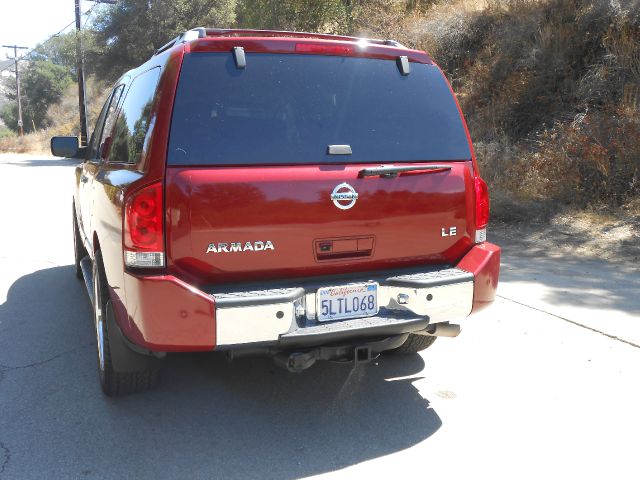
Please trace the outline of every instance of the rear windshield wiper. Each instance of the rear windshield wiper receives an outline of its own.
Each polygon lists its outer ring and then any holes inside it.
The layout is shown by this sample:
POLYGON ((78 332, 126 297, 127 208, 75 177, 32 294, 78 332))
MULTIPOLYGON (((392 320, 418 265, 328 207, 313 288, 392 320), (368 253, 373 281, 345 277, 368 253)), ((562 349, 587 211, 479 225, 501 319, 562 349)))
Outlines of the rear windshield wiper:
POLYGON ((360 171, 358 176, 361 178, 372 176, 378 176, 386 178, 392 178, 397 177, 398 174, 403 172, 422 171, 442 171, 449 170, 453 167, 446 165, 411 166, 386 165, 382 165, 378 167, 366 168, 360 171))

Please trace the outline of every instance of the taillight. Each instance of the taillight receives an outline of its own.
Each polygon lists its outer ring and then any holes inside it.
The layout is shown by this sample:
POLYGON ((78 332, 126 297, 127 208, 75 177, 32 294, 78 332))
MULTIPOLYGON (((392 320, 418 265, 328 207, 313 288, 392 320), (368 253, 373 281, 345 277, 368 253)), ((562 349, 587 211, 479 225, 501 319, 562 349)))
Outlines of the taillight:
POLYGON ((475 215, 476 237, 475 239, 476 243, 480 243, 486 240, 486 228, 488 224, 490 207, 489 204, 489 196, 487 184, 477 175, 475 177, 475 187, 476 207, 475 215))
POLYGON ((333 54, 338 55, 348 55, 353 53, 353 49, 349 46, 333 45, 319 44, 297 43, 295 47, 295 52, 308 53, 333 54))
POLYGON ((157 183, 146 186, 127 197, 124 209, 124 228, 123 241, 125 265, 132 267, 163 267, 165 263, 164 253, 163 211, 162 183, 157 183))

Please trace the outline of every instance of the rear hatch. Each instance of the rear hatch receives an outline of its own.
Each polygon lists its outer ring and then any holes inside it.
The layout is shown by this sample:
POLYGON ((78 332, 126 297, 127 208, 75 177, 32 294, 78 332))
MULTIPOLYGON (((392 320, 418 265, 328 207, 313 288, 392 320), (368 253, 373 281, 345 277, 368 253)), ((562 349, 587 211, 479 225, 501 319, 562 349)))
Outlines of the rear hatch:
POLYGON ((474 185, 470 148, 457 105, 440 70, 433 64, 411 63, 410 73, 402 72, 398 61, 369 58, 310 54, 246 53, 246 68, 237 68, 232 53, 202 52, 185 54, 174 106, 166 174, 167 250, 169 269, 203 283, 277 279, 456 262, 471 246, 474 233, 474 185))

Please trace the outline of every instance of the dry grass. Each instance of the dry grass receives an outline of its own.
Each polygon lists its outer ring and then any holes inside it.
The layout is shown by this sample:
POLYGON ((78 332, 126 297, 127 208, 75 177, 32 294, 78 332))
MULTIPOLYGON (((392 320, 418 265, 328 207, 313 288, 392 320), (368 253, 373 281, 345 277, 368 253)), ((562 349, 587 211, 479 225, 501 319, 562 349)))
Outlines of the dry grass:
POLYGON ((551 218, 555 212, 571 208, 618 209, 637 204, 640 193, 640 2, 636 0, 465 0, 425 2, 418 8, 408 8, 412 2, 372 0, 364 3, 358 21, 358 33, 396 39, 407 45, 428 51, 447 73, 465 112, 482 172, 491 185, 494 215, 503 219, 522 220, 538 217, 551 218))
MULTIPOLYGON (((491 186, 494 215, 506 219, 527 219, 533 216, 551 217, 553 213, 567 208, 620 209, 637 212, 640 193, 640 0, 365 0, 352 2, 356 7, 352 33, 385 38, 394 38, 409 46, 427 50, 447 73, 465 112, 482 172, 491 186)), ((77 135, 76 92, 72 87, 59 106, 51 107, 49 114, 54 123, 49 133, 77 135)), ((16 140, 0 139, 0 149, 28 150, 30 145, 42 149, 43 141, 33 138, 16 145, 16 140)), ((90 82, 89 97, 94 99, 91 118, 95 119, 103 99, 104 86, 90 82)))
MULTIPOLYGON (((51 106, 48 111, 47 115, 52 125, 50 129, 56 135, 79 135, 78 106, 78 88, 76 84, 72 84, 67 90, 59 103, 51 106)), ((92 78, 87 81, 86 91, 88 114, 89 134, 90 134, 104 102, 109 91, 108 87, 103 82, 98 82, 92 78)))
POLYGON ((524 222, 515 224, 494 223, 491 228, 490 237, 509 251, 532 256, 551 256, 563 259, 574 257, 616 261, 628 265, 640 266, 640 244, 637 240, 640 235, 640 223, 637 217, 628 216, 621 212, 611 215, 589 210, 575 210, 553 215, 547 222, 541 223, 524 222))
POLYGON ((49 144, 50 134, 48 130, 42 130, 37 133, 30 133, 26 134, 22 137, 18 137, 17 135, 7 136, 0 138, 0 153, 20 153, 43 154, 50 154, 49 144))
POLYGON ((495 214, 525 218, 533 213, 549 216, 566 205, 618 208, 636 200, 640 194, 640 2, 631 0, 614 2, 599 0, 489 0, 485 2, 461 0, 436 4, 422 19, 406 21, 408 27, 416 36, 413 44, 429 51, 448 74, 466 114, 483 174, 491 183, 495 214))
MULTIPOLYGON (((34 132, 28 132, 21 138, 13 134, 0 136, 0 153, 17 153, 50 154, 50 138, 57 135, 68 136, 79 135, 78 106, 78 97, 77 84, 72 84, 67 90, 59 103, 51 106, 46 114, 51 122, 51 127, 34 132)), ((89 135, 109 91, 104 84, 93 79, 88 79, 87 84, 89 135)))

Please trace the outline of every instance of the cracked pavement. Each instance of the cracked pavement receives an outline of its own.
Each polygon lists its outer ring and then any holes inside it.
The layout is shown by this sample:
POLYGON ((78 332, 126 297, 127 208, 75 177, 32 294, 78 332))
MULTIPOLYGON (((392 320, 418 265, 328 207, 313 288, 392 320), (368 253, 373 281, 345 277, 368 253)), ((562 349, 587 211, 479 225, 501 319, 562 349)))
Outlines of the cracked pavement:
POLYGON ((460 338, 439 340, 423 354, 405 357, 386 356, 369 365, 352 370, 349 366, 322 363, 297 376, 277 369, 268 358, 244 358, 229 364, 218 354, 170 355, 166 360, 163 386, 145 394, 113 399, 103 397, 98 386, 90 306, 83 284, 73 276, 70 220, 73 162, 48 158, 0 155, 0 201, 3 206, 3 228, 0 237, 0 479, 63 478, 221 478, 292 479, 316 476, 335 478, 388 478, 401 473, 439 478, 537 479, 542 478, 637 479, 637 447, 640 443, 640 386, 640 276, 637 265, 608 263, 576 256, 553 258, 506 242, 499 296, 493 308, 464 321, 460 338))

